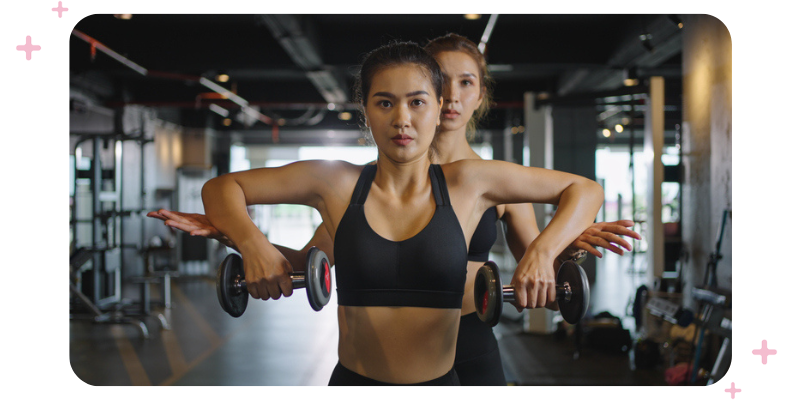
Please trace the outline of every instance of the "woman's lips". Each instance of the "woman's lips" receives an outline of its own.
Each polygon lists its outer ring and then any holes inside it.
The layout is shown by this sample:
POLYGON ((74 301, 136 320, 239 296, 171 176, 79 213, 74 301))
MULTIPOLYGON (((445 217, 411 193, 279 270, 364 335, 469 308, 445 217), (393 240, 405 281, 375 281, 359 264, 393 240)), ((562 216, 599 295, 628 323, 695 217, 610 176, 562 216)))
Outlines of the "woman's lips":
POLYGON ((445 110, 442 112, 442 116, 445 118, 452 119, 458 118, 459 115, 460 117, 460 113, 454 110, 445 110))
POLYGON ((413 139, 410 136, 402 134, 398 134, 391 139, 393 143, 402 146, 408 145, 413 139))

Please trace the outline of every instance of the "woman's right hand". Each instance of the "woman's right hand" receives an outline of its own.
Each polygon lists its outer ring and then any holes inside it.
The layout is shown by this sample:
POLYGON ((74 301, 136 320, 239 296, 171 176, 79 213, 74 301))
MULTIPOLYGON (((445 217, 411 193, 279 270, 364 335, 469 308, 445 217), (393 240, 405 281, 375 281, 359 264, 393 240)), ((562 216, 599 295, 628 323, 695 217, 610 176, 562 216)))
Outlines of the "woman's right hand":
POLYGON ((214 239, 227 246, 236 249, 232 241, 213 226, 204 214, 177 212, 163 209, 153 212, 149 212, 146 216, 164 221, 164 225, 174 228, 179 229, 193 236, 201 236, 210 239, 214 239))
POLYGON ((261 237, 240 245, 248 291, 252 297, 263 300, 278 299, 282 296, 289 297, 293 293, 292 281, 289 275, 292 270, 292 266, 279 250, 269 243, 265 236, 261 235, 261 237))

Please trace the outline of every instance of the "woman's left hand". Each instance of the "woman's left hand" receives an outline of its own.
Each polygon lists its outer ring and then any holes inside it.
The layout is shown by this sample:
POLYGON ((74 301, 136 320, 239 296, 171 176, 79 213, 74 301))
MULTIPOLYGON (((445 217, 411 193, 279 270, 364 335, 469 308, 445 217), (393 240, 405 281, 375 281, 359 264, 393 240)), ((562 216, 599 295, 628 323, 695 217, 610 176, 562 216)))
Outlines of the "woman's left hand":
POLYGON ((584 250, 598 257, 602 258, 602 253, 595 247, 601 247, 609 250, 619 255, 624 254, 624 250, 632 251, 632 245, 619 236, 626 236, 634 239, 641 240, 641 236, 633 230, 627 229, 635 224, 630 220, 617 220, 619 221, 594 223, 566 248, 561 258, 572 258, 567 255, 574 253, 579 250, 584 250))

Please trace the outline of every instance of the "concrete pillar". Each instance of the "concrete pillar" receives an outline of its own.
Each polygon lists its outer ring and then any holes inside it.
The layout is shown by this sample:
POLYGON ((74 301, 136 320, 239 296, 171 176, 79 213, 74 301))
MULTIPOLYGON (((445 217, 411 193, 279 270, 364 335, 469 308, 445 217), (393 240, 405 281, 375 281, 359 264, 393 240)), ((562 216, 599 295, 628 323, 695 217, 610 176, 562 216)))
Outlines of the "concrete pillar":
MULTIPOLYGON (((683 241, 689 253, 689 258, 684 275, 687 289, 701 285, 709 254, 713 251, 723 211, 731 208, 732 202, 732 47, 730 34, 724 24, 716 18, 706 15, 682 15, 685 26, 683 34, 683 121, 682 125, 684 174, 683 195, 684 212, 682 218, 684 236, 683 241)), ((718 286, 724 289, 731 289, 731 242, 732 222, 729 218, 721 250, 723 257, 717 268, 718 286)), ((690 296, 684 296, 684 304, 691 305, 690 296)))
POLYGON ((664 170, 661 158, 663 152, 664 136, 664 101, 665 94, 663 77, 651 77, 650 82, 650 91, 647 101, 647 109, 645 113, 645 124, 644 147, 645 164, 647 172, 647 189, 646 193, 647 209, 647 224, 646 239, 648 244, 647 259, 648 257, 647 270, 648 281, 653 282, 653 277, 662 277, 664 270, 664 232, 662 220, 662 200, 661 187, 664 177, 664 170))
MULTIPOLYGON (((524 115, 525 132, 528 142, 530 166, 535 167, 553 169, 553 132, 552 125, 551 106, 545 106, 535 109, 535 104, 534 93, 529 92, 524 95, 525 106, 524 115)), ((545 217, 547 213, 551 212, 553 207, 549 205, 539 204, 534 204, 534 209, 536 216, 537 224, 541 229, 546 225, 547 221, 545 217)))

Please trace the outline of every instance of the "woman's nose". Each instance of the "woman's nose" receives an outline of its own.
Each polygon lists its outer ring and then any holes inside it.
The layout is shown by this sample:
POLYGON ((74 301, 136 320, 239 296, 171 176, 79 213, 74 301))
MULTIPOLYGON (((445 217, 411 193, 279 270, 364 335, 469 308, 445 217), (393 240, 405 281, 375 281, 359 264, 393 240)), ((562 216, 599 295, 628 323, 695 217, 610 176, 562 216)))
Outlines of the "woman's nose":
POLYGON ((407 106, 400 106, 395 108, 395 113, 393 121, 393 126, 397 128, 401 128, 410 126, 410 113, 407 106))
POLYGON ((457 83, 453 82, 455 83, 450 83, 443 85, 443 97, 446 102, 458 102, 458 95, 459 93, 457 83))

